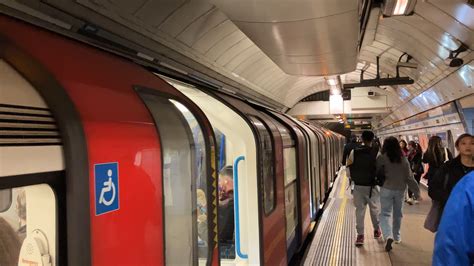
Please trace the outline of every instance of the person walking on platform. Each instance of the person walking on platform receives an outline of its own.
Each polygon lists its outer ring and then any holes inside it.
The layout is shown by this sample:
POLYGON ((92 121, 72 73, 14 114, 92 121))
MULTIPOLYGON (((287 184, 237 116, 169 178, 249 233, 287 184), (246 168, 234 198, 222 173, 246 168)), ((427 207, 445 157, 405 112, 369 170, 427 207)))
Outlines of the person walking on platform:
POLYGON ((422 162, 429 165, 428 171, 425 176, 426 179, 428 179, 428 187, 432 179, 441 165, 445 162, 452 159, 452 155, 448 149, 442 147, 442 139, 438 136, 433 136, 429 138, 428 147, 426 151, 423 155, 422 162))
POLYGON ((409 150, 407 146, 408 146, 406 141, 402 139, 399 142, 400 147, 402 152, 402 155, 406 157, 408 156, 409 150))
POLYGON ((464 176, 461 180, 454 188, 446 204, 445 210, 442 216, 438 231, 436 235, 434 248, 432 265, 437 266, 466 265, 474 265, 474 176, 474 171, 471 171, 468 175, 464 176))
MULTIPOLYGON (((408 146, 408 155, 407 157, 410 164, 410 167, 414 175, 414 177, 418 184, 420 184, 420 180, 423 173, 424 173, 424 169, 422 163, 422 152, 421 148, 419 144, 413 141, 409 141, 408 146)), ((409 190, 408 191, 408 196, 407 203, 409 204, 418 203, 418 202, 414 196, 414 195, 413 191, 409 190)))
POLYGON ((347 158, 353 149, 360 145, 357 142, 357 137, 354 135, 353 134, 350 138, 350 142, 345 145, 344 148, 343 152, 342 165, 346 165, 346 162, 347 158))
POLYGON ((459 153, 457 157, 447 162, 441 166, 433 178, 428 188, 428 193, 431 198, 439 203, 440 203, 440 216, 452 190, 462 177, 474 169, 473 153, 474 151, 474 139, 472 135, 466 133, 459 136, 455 143, 455 146, 459 153))
POLYGON ((412 174, 408 160, 402 155, 402 151, 396 137, 389 137, 384 142, 382 150, 382 155, 377 158, 377 174, 385 177, 383 185, 380 191, 380 199, 381 209, 380 220, 383 236, 386 241, 385 250, 390 252, 394 240, 397 244, 401 242, 401 236, 400 231, 403 214, 403 204, 405 191, 408 185, 409 189, 413 192, 416 198, 420 200, 420 192, 419 187, 412 174))
POLYGON ((363 144, 352 151, 347 160, 347 174, 354 184, 353 198, 355 207, 357 236, 355 244, 357 246, 362 246, 364 243, 364 219, 367 205, 369 205, 370 214, 374 231, 374 238, 381 238, 381 233, 379 223, 379 190, 375 183, 375 178, 377 151, 372 148, 372 142, 374 138, 374 134, 369 131, 364 131, 362 134, 362 138, 363 144))

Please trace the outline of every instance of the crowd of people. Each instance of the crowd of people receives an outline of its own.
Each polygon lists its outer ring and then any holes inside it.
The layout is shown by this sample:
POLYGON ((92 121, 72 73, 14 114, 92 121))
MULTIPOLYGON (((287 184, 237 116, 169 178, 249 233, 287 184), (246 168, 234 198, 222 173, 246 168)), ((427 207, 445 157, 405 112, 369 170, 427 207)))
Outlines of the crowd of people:
POLYGON ((438 136, 430 136, 427 149, 424 153, 419 143, 391 137, 385 139, 381 148, 378 140, 371 131, 364 131, 361 136, 362 141, 358 142, 356 137, 351 137, 350 142, 345 146, 343 156, 343 164, 346 165, 347 175, 353 185, 353 200, 355 207, 357 237, 355 241, 355 246, 362 246, 364 242, 364 221, 366 209, 368 204, 373 228, 373 238, 383 238, 386 252, 392 250, 393 243, 401 243, 402 239, 400 230, 402 221, 404 200, 409 205, 417 204, 421 200, 420 181, 422 177, 427 179, 428 189, 428 194, 432 201, 432 205, 424 224, 425 229, 436 232, 433 265, 474 265, 474 171, 473 153, 474 149, 474 137, 467 133, 459 136, 454 144, 458 154, 454 159, 450 150, 443 146, 442 139, 438 136))

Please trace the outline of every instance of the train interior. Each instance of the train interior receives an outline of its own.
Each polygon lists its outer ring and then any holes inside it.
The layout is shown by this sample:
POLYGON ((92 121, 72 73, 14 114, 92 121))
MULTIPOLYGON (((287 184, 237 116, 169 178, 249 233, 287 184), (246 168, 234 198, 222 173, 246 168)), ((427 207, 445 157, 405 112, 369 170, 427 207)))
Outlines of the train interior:
MULTIPOLYGON (((216 151, 219 171, 226 167, 231 167, 234 172, 234 186, 238 183, 238 187, 234 187, 234 192, 233 197, 238 197, 238 201, 235 202, 236 211, 239 210, 236 220, 231 222, 236 231, 234 238, 225 240, 227 243, 223 242, 221 246, 220 257, 223 264, 227 262, 234 264, 240 261, 250 264, 258 263, 260 261, 258 208, 257 183, 257 161, 255 139, 254 134, 248 124, 243 118, 230 108, 218 100, 190 85, 167 78, 164 79, 196 103, 203 111, 207 116, 214 128, 218 150, 216 151)), ((220 226, 229 226, 221 224, 220 226)))
MULTIPOLYGON (((2 75, 2 86, 0 86, 0 108, 4 114, 0 115, 2 119, 1 126, 8 128, 14 126, 21 129, 9 132, 13 135, 26 135, 30 138, 17 139, 12 138, 10 144, 15 144, 0 147, 0 177, 6 176, 33 175, 37 173, 65 178, 63 173, 65 169, 62 152, 61 140, 53 118, 50 113, 46 104, 34 88, 17 72, 7 63, 0 59, 0 67, 2 75), (20 120, 20 123, 8 123, 12 120, 20 120), (47 140, 41 139, 45 135, 52 137, 47 140), (51 145, 43 146, 48 141, 51 145)), ((19 263, 27 264, 31 261, 41 260, 47 265, 57 260, 57 252, 58 208, 57 204, 58 196, 48 184, 37 184, 33 185, 24 185, 0 190, 1 199, 0 213, 1 223, 8 223, 11 227, 11 232, 3 232, 7 238, 14 234, 18 235, 18 242, 12 238, 12 254, 19 253, 19 263)))

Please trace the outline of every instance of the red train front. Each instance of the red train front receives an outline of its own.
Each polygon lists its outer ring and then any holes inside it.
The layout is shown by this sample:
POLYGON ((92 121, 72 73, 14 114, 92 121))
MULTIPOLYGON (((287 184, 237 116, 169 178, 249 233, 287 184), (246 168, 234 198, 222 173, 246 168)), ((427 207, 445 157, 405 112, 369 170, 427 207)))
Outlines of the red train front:
POLYGON ((19 257, 19 265, 55 265, 60 264, 83 265, 141 265, 192 264, 210 262, 217 249, 215 241, 216 175, 213 163, 214 139, 209 122, 194 104, 166 83, 144 69, 127 61, 5 17, 1 17, 0 29, 2 33, 1 46, 2 86, 2 130, 8 131, 10 137, 2 143, 2 175, 0 188, 13 188, 1 192, 14 200, 0 217, 20 226, 16 231, 25 229, 25 239, 19 257), (198 192, 205 195, 206 207, 198 221, 195 213, 198 192), (35 254, 27 254, 25 243, 29 243, 35 254), (14 208, 26 210, 16 212, 14 208))

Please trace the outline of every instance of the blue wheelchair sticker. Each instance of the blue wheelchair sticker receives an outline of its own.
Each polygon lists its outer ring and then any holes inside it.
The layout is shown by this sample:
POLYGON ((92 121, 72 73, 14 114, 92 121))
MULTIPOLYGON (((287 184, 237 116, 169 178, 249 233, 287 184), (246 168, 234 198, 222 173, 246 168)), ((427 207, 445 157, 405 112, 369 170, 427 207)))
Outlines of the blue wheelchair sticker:
POLYGON ((96 164, 94 166, 95 190, 95 211, 96 215, 102 215, 102 214, 117 210, 119 209, 119 171, 117 162, 110 163, 96 164))

